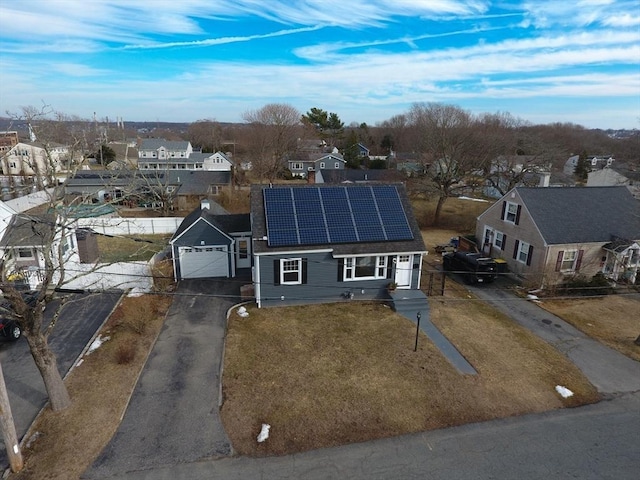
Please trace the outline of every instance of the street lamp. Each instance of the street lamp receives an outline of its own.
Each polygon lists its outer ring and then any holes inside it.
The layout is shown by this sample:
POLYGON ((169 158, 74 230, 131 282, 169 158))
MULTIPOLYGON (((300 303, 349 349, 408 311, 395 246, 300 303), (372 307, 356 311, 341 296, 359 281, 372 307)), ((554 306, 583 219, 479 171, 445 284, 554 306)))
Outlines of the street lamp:
POLYGON ((414 351, 415 352, 417 351, 418 343, 418 338, 420 327, 421 312, 419 310, 417 313, 417 325, 415 342, 414 351))

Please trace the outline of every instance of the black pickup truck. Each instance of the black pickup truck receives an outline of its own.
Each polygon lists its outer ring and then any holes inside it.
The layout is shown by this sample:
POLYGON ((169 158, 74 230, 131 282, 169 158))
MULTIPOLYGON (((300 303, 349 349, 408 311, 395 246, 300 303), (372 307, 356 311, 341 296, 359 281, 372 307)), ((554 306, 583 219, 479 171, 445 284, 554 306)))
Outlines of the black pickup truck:
POLYGON ((449 253, 443 254, 443 269, 448 272, 453 272, 461 274, 466 282, 471 284, 480 283, 491 283, 497 278, 497 264, 492 258, 488 257, 481 253, 458 251, 449 253))

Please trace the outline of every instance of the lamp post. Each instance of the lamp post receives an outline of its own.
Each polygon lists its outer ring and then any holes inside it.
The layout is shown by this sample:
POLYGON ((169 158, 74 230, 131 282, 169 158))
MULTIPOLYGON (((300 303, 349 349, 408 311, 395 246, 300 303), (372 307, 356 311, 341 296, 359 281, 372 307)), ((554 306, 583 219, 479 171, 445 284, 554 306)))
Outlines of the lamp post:
POLYGON ((417 351, 418 343, 418 338, 420 327, 421 312, 419 310, 417 313, 417 325, 415 342, 414 351, 415 352, 417 351))

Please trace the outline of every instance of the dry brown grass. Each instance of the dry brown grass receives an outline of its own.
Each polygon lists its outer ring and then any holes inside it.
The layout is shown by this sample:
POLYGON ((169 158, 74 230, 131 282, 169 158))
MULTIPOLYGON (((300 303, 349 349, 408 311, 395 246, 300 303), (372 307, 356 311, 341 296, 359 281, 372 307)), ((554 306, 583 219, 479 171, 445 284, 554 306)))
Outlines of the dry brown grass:
POLYGON ((216 200, 221 206, 231 213, 248 213, 250 208, 250 189, 236 189, 226 188, 221 192, 216 200))
POLYGON ((10 479, 19 480, 27 479, 68 480, 78 479, 91 464, 114 434, 126 409, 131 394, 150 351, 162 327, 165 315, 171 303, 171 298, 162 296, 127 298, 122 301, 101 333, 103 337, 111 337, 100 348, 84 358, 82 363, 73 369, 65 381, 73 402, 71 408, 55 414, 47 407, 35 421, 30 431, 31 445, 23 450, 25 468, 22 472, 10 475, 10 479), (142 334, 137 331, 141 317, 145 320, 146 325, 142 334), (132 318, 137 323, 134 329, 130 324, 132 318))
POLYGON ((99 261, 105 263, 121 262, 144 261, 148 261, 158 252, 164 249, 168 244, 171 235, 138 235, 134 237, 116 236, 112 237, 108 236, 98 235, 97 239, 100 258, 99 261))
POLYGON ((421 334, 418 351, 414 353, 415 325, 380 304, 345 304, 333 309, 325 305, 250 310, 250 317, 242 319, 234 316, 230 320, 225 359, 223 421, 235 449, 241 454, 254 455, 283 454, 401 434, 594 402, 599 399, 596 390, 567 359, 541 340, 481 303, 457 295, 432 302, 432 318, 480 373, 477 377, 461 375, 449 364, 431 342, 421 334), (576 392, 574 397, 562 400, 553 389, 559 383, 576 392), (270 438, 259 445, 256 438, 263 422, 271 425, 270 438))
POLYGON ((640 335, 640 301, 630 296, 611 295, 600 298, 575 298, 568 300, 545 300, 540 304, 543 308, 560 317, 591 337, 635 360, 640 362, 640 346, 634 344, 635 339, 640 335))
MULTIPOLYGON (((447 200, 442 210, 440 222, 436 229, 448 229, 455 230, 460 234, 469 234, 475 231, 476 218, 493 204, 490 202, 478 202, 452 197, 447 200)), ((433 221, 437 201, 436 199, 426 200, 417 198, 412 200, 412 204, 415 216, 422 230, 428 230, 434 228, 433 221)))

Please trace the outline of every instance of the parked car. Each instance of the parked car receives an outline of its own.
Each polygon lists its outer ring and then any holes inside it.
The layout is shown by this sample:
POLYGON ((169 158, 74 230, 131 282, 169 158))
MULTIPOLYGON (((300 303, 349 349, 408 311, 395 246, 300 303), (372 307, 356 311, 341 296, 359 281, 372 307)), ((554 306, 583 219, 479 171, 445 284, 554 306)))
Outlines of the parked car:
POLYGON ((0 336, 5 338, 11 341, 15 341, 19 339, 22 335, 22 330, 18 324, 15 320, 9 320, 4 318, 0 318, 0 336))
MULTIPOLYGON (((12 308, 9 302, 3 300, 0 304, 0 338, 5 338, 11 341, 17 341, 22 335, 22 330, 17 321, 11 318, 7 318, 7 314, 12 308)), ((22 294, 27 303, 31 306, 35 306, 35 301, 37 297, 37 293, 28 291, 22 294)))

